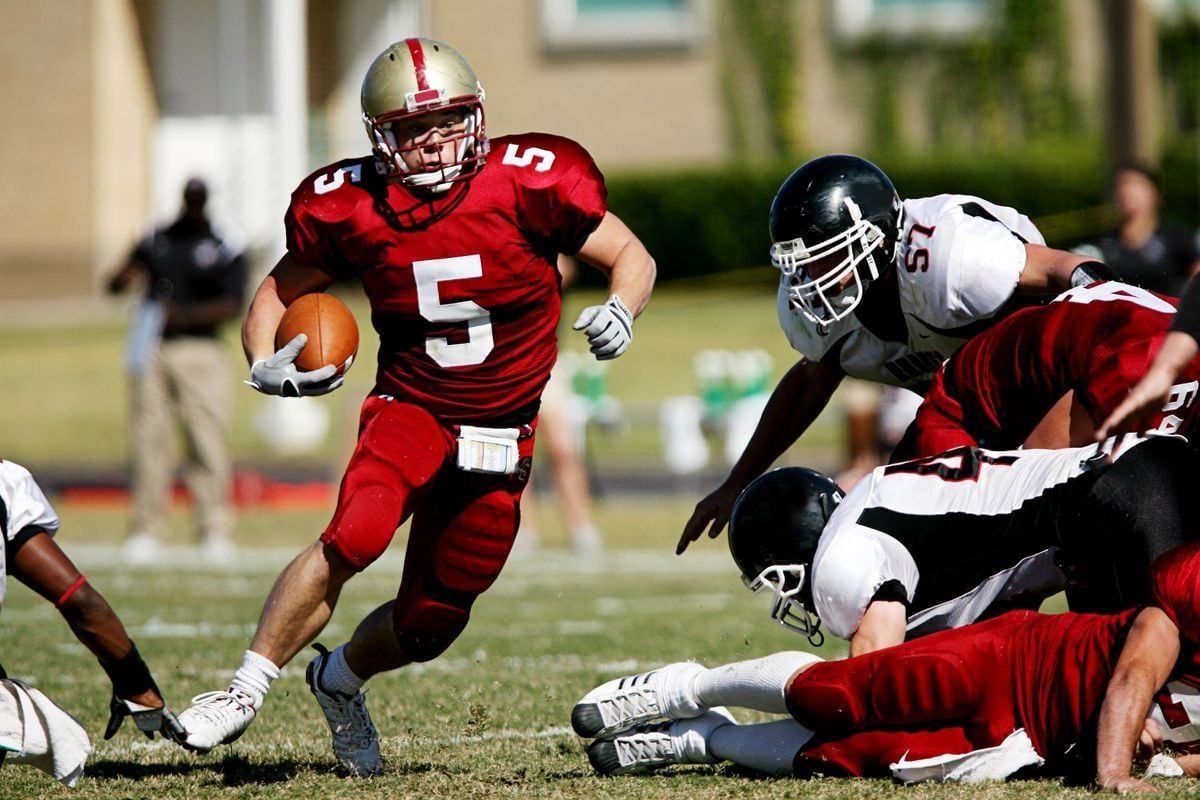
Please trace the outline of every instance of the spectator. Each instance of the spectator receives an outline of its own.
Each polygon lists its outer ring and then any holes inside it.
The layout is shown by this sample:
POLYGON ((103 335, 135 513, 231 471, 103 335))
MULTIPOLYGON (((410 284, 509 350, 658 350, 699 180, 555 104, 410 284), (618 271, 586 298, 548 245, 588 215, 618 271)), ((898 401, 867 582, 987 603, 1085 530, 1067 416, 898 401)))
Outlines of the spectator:
POLYGON ((183 189, 183 211, 173 223, 150 232, 136 247, 123 267, 112 276, 107 287, 112 294, 121 292, 138 280, 146 286, 146 294, 130 332, 126 362, 132 377, 132 481, 134 512, 125 555, 135 564, 154 560, 161 546, 174 472, 174 459, 170 442, 172 410, 177 414, 185 433, 187 480, 196 508, 201 548, 206 557, 219 561, 230 556, 233 519, 229 496, 231 472, 228 433, 231 401, 225 348, 218 336, 220 324, 240 315, 247 275, 240 245, 232 235, 214 226, 206 212, 208 189, 203 179, 191 178, 183 189))
POLYGON ((1200 255, 1196 235, 1181 228, 1163 224, 1158 217, 1162 200, 1158 176, 1142 165, 1128 164, 1117 169, 1113 178, 1113 199, 1121 218, 1117 230, 1097 241, 1101 259, 1111 267, 1123 281, 1163 294, 1178 296, 1186 279, 1200 270, 1200 255))

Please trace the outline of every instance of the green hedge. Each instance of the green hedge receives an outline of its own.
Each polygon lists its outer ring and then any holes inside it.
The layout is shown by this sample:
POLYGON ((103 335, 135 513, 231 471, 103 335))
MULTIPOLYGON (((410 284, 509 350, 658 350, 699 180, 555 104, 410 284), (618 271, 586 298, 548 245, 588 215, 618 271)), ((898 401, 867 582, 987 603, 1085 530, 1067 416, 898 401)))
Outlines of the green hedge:
MULTIPOLYGON (((767 264, 769 241, 767 221, 770 203, 778 186, 799 162, 767 170, 715 169, 644 175, 617 175, 609 178, 610 208, 637 233, 658 261, 660 280, 678 279, 767 264)), ((890 175, 902 197, 917 197, 949 192, 970 194, 1017 208, 1039 222, 1052 245, 1069 246, 1107 230, 1113 219, 1104 207, 1108 200, 1108 167, 1097 145, 1049 148, 989 156, 944 154, 926 157, 891 157, 877 154, 873 159, 890 175)), ((1196 142, 1183 142, 1165 152, 1163 171, 1167 203, 1166 216, 1193 228, 1200 224, 1200 179, 1196 142)))

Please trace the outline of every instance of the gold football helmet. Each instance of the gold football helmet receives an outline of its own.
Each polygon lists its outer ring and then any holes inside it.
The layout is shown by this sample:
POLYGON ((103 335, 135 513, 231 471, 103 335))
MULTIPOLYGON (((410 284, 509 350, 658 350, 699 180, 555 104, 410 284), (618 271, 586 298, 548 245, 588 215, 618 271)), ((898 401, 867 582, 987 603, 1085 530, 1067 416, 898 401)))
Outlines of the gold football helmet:
POLYGON ((389 46, 370 66, 362 83, 361 102, 364 122, 374 151, 390 177, 407 185, 435 192, 446 191, 455 181, 469 179, 479 170, 488 152, 483 105, 485 93, 469 64, 456 50, 444 43, 429 38, 410 38, 389 46), (462 108, 465 118, 465 129, 442 140, 453 140, 455 157, 449 162, 440 160, 427 166, 420 146, 402 147, 392 132, 393 124, 428 113, 462 108), (402 157, 407 152, 417 152, 421 166, 413 169, 402 157))

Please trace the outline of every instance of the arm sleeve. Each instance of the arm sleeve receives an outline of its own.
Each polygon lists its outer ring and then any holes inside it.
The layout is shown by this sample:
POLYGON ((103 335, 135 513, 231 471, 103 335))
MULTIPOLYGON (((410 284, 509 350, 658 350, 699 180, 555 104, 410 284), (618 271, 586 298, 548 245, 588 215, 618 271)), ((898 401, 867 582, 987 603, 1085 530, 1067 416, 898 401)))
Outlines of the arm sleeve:
POLYGON ((1194 646, 1200 643, 1200 594, 1195 590, 1200 584, 1200 543, 1192 542, 1176 548, 1159 557, 1151 566, 1150 582, 1156 605, 1166 613, 1179 629, 1181 636, 1194 646))
POLYGON ((996 313, 1012 296, 1026 264, 1025 243, 1001 222, 979 217, 963 216, 952 225, 941 225, 935 235, 933 256, 935 260, 944 259, 945 278, 945 308, 961 323, 989 317, 996 313))
POLYGON ((892 538, 856 524, 827 550, 814 568, 813 598, 817 612, 826 628, 841 639, 849 639, 857 630, 867 607, 882 589, 901 596, 879 599, 897 599, 909 604, 917 587, 918 573, 910 554, 892 538))
POLYGON ((341 280, 353 277, 353 270, 342 256, 336 245, 330 228, 315 216, 298 190, 287 210, 284 221, 288 254, 297 261, 320 269, 336 279, 341 280))
POLYGON ((539 137, 506 144, 502 159, 510 152, 517 153, 523 147, 537 147, 554 155, 549 167, 542 173, 534 165, 509 167, 517 170, 519 213, 522 226, 537 238, 550 243, 559 253, 572 254, 578 251, 603 218, 607 210, 607 192, 603 176, 587 152, 575 142, 558 137, 539 137))
POLYGON ((3 500, 4 510, 3 523, 6 542, 13 542, 23 537, 27 538, 31 530, 43 530, 52 535, 61 526, 57 515, 39 486, 26 468, 12 462, 0 461, 0 496, 3 500))

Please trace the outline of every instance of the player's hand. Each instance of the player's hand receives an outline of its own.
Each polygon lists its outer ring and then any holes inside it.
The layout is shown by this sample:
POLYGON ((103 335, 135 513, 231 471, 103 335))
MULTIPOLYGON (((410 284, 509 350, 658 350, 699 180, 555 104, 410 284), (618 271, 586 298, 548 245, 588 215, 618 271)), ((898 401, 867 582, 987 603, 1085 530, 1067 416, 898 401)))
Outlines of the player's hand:
POLYGON ((733 506, 742 489, 737 485, 722 484, 697 504, 677 544, 676 555, 682 554, 690 544, 698 539, 707 527, 709 538, 716 538, 728 523, 733 506))
POLYGON ((307 338, 305 334, 299 334, 269 358, 255 362, 251 368, 251 379, 246 384, 265 394, 287 397, 324 395, 338 388, 344 381, 344 376, 337 375, 337 368, 331 364, 310 372, 301 372, 294 365, 295 360, 306 344, 307 338))
POLYGON ((1115 409, 1096 431, 1095 436, 1096 441, 1102 441, 1112 436, 1140 429, 1149 417, 1161 410, 1167 401, 1174 379, 1169 373, 1152 368, 1134 387, 1123 402, 1115 409))
POLYGON ((585 308, 572 326, 574 330, 583 330, 588 339, 591 351, 598 360, 609 360, 620 356, 628 347, 632 339, 633 315, 617 295, 612 295, 604 304, 585 308))
POLYGON ((153 708, 119 698, 114 693, 110 701, 110 715, 104 734, 105 740, 111 739, 121 727, 127 717, 132 717, 137 728, 149 739, 153 739, 155 733, 182 745, 186 739, 186 731, 172 712, 165 706, 153 708))
POLYGON ((1161 750, 1164 743, 1164 737, 1161 728, 1154 719, 1146 718, 1139 739, 1137 749, 1138 755, 1148 759, 1161 750))

